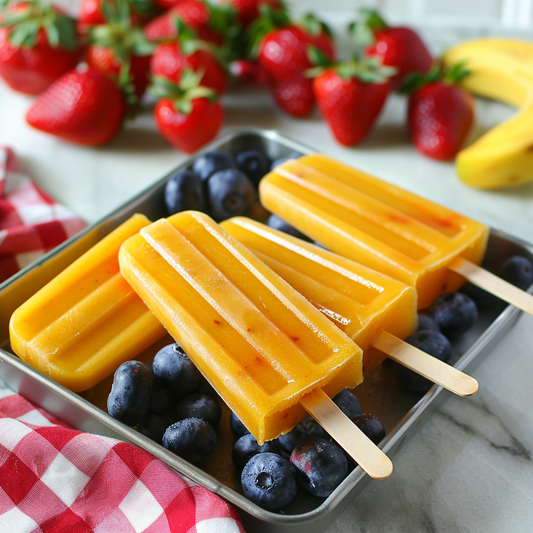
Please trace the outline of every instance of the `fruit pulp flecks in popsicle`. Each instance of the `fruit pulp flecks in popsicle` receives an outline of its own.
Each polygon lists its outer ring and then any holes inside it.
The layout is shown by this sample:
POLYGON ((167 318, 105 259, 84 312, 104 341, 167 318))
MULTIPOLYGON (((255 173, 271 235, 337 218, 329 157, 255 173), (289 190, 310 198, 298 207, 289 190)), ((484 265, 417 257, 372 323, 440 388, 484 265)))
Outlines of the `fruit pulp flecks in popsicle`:
POLYGON ((373 348, 374 343, 383 330, 401 339, 406 338, 417 329, 417 291, 401 282, 319 247, 278 231, 245 217, 236 217, 221 223, 222 228, 255 253, 259 258, 327 316, 363 349, 363 372, 368 371, 382 362, 386 356, 380 351, 373 348))
POLYGON ((278 166, 260 182, 260 199, 265 207, 332 251, 401 281, 418 289, 418 308, 427 307, 441 294, 459 289, 464 282, 463 278, 447 268, 458 256, 478 265, 484 257, 489 230, 487 226, 438 204, 348 166, 322 154, 315 154, 301 157, 278 166))
POLYGON ((112 373, 124 362, 131 359, 165 335, 165 329, 121 275, 118 260, 119 249, 123 242, 151 222, 144 215, 135 214, 84 254, 35 294, 14 312, 10 321, 10 340, 12 349, 22 359, 70 390, 77 391, 87 390, 112 373))
POLYGON ((354 387, 362 381, 362 350, 311 304, 234 238, 230 236, 206 215, 189 211, 155 222, 124 243, 119 254, 121 270, 124 276, 178 342, 231 409, 261 443, 291 429, 305 414, 305 410, 297 402, 308 393, 319 388, 331 396, 346 387, 354 387))

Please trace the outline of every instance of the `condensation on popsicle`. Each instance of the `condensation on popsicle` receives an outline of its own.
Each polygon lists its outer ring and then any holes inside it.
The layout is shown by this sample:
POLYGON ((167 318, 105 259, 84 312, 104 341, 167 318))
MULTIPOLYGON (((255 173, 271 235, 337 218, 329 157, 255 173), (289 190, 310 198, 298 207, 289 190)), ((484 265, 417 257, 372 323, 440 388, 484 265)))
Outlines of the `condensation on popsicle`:
POLYGON ((87 390, 112 373, 124 362, 133 358, 166 334, 165 330, 120 273, 118 253, 123 242, 151 222, 144 216, 137 213, 94 246, 41 289, 15 311, 10 319, 10 338, 12 349, 20 358, 72 391, 87 390))
POLYGON ((478 265, 484 257, 489 231, 487 226, 445 207, 369 175, 321 154, 314 154, 284 163, 275 169, 260 182, 260 195, 262 204, 301 231, 334 252, 399 280, 417 289, 419 308, 427 307, 441 294, 459 289, 464 282, 464 278, 447 268, 458 256, 478 265))
POLYGON ((124 276, 182 347, 232 410, 261 443, 289 430, 305 415, 305 411, 298 403, 306 393, 322 388, 330 397, 346 387, 353 388, 362 381, 362 350, 304 298, 234 238, 230 236, 207 216, 197 212, 185 212, 155 222, 124 243, 119 254, 121 270, 124 276))
POLYGON ((272 229, 258 222, 245 217, 235 217, 220 224, 225 230, 252 251, 266 264, 319 309, 363 349, 363 372, 368 371, 381 363, 386 356, 380 351, 373 348, 373 344, 383 330, 401 339, 408 337, 417 329, 417 294, 415 289, 401 282, 302 240, 272 229))

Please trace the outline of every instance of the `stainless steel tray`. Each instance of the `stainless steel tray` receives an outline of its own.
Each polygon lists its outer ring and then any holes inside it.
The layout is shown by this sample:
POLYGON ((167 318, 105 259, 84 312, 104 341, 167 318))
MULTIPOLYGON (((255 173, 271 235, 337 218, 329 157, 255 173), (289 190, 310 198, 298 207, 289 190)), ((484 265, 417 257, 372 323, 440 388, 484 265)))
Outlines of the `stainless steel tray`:
MULTIPOLYGON (((225 410, 223 419, 218 430, 219 441, 215 457, 195 467, 131 428, 113 419, 105 412, 105 399, 111 384, 111 378, 81 395, 71 392, 20 360, 10 352, 8 340, 8 323, 12 312, 23 302, 69 264, 134 213, 143 213, 152 221, 166 215, 162 192, 170 173, 108 215, 0 285, 0 377, 13 389, 77 429, 113 437, 136 444, 155 455, 182 474, 220 495, 239 509, 247 531, 304 532, 308 533, 324 531, 372 480, 359 468, 354 469, 332 495, 325 500, 313 497, 301 491, 293 503, 279 512, 266 512, 243 497, 231 461, 232 437, 228 426, 229 410, 225 410)), ((366 375, 364 383, 355 390, 364 411, 378 416, 386 426, 387 436, 380 445, 390 458, 412 437, 451 394, 437 385, 424 395, 406 391, 397 383, 388 361, 366 375)), ((453 362, 456 368, 469 371, 482 361, 492 348, 515 323, 521 311, 499 301, 481 312, 479 321, 473 329, 453 345, 453 362)), ((247 129, 233 131, 207 146, 202 152, 218 149, 234 153, 244 148, 256 147, 264 150, 273 159, 295 152, 310 153, 315 151, 273 131, 247 129)), ((492 231, 484 264, 489 270, 511 255, 524 255, 533 261, 533 246, 500 232, 492 231)), ((147 360, 154 355, 158 347, 171 339, 166 338, 142 356, 147 360)), ((189 167, 198 154, 172 171, 189 167)))

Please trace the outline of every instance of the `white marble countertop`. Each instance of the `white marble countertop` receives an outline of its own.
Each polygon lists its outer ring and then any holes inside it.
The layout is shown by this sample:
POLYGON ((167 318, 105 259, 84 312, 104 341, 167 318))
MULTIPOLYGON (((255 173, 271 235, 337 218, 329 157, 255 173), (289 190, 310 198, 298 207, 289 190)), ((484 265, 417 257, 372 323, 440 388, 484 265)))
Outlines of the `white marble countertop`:
MULTIPOLYGON (((523 316, 511 332, 473 373, 480 384, 479 394, 467 399, 451 398, 395 458, 393 476, 385 481, 373 481, 329 529, 327 533, 418 532, 470 532, 474 533, 533 532, 533 396, 531 392, 533 329, 533 317, 523 316)), ((277 129, 289 136, 360 168, 418 193, 526 240, 533 241, 533 183, 516 188, 490 192, 467 188, 455 176, 453 164, 432 161, 416 153, 410 144, 405 128, 405 99, 391 97, 372 134, 358 147, 349 150, 335 143, 317 113, 305 120, 289 119, 276 110, 262 91, 246 89, 227 95, 225 129, 250 126, 277 129)), ((12 146, 21 158, 23 170, 35 179, 45 190, 90 222, 99 218, 171 169, 186 157, 175 150, 156 132, 148 109, 105 147, 89 149, 70 145, 30 129, 24 122, 24 114, 32 99, 12 92, 0 82, 0 143, 12 146)), ((512 114, 512 110, 494 103, 477 101, 477 125, 472 133, 473 138, 512 114)), ((437 42, 453 41, 453 35, 437 42)))

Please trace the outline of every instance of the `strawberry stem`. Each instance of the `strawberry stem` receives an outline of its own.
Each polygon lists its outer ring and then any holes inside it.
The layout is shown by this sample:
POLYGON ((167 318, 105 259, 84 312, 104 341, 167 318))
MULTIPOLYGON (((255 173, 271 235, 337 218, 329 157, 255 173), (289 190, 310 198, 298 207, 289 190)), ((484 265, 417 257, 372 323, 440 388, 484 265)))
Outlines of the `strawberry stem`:
POLYGON ((192 101, 199 98, 206 98, 213 102, 218 101, 218 96, 215 90, 199 85, 204 73, 203 71, 194 72, 192 69, 186 69, 182 74, 179 84, 177 85, 162 77, 156 76, 147 90, 157 98, 167 98, 173 101, 177 109, 182 113, 187 115, 191 113, 193 108, 192 101))

